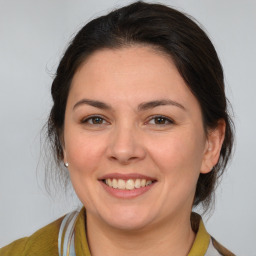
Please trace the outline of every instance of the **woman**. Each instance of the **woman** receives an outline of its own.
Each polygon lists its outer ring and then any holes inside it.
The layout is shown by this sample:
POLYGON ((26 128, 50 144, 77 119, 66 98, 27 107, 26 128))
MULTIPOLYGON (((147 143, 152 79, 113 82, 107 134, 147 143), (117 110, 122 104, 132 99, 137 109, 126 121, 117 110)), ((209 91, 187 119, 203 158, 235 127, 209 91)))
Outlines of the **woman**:
POLYGON ((222 68, 212 43, 198 25, 183 14, 164 5, 136 2, 91 21, 79 31, 66 51, 59 65, 52 87, 53 106, 48 121, 48 134, 54 150, 57 163, 66 167, 75 191, 84 206, 80 211, 70 213, 36 232, 32 236, 18 240, 0 250, 0 255, 110 255, 181 255, 198 256, 233 255, 208 234, 199 215, 192 213, 192 207, 202 204, 206 212, 210 207, 217 179, 222 173, 231 155, 233 139, 232 123, 227 112, 227 101, 225 95, 222 68))

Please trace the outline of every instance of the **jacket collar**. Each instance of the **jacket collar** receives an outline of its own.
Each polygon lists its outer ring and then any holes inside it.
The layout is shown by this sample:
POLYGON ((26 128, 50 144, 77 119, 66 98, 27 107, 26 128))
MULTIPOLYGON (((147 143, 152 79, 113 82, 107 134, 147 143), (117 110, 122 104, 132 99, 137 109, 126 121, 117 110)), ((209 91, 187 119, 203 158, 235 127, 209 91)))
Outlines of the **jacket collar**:
MULTIPOLYGON (((191 225, 194 232, 196 233, 196 237, 193 244, 188 256, 201 256, 205 255, 209 245, 210 241, 210 236, 206 230, 203 222, 201 216, 196 213, 192 212, 191 217, 191 225)), ((77 254, 77 255, 86 256, 91 256, 89 248, 88 241, 86 234, 86 211, 84 206, 80 211, 79 215, 78 215, 75 227, 75 250, 77 254)))

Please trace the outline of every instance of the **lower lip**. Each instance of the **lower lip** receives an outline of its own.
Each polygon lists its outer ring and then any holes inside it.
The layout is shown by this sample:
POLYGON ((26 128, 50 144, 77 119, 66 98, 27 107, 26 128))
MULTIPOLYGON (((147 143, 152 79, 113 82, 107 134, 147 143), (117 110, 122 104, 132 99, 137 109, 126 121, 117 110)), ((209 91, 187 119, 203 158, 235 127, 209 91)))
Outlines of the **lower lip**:
POLYGON ((102 181, 100 181, 103 187, 108 193, 117 198, 126 199, 131 199, 139 196, 147 192, 148 191, 153 187, 156 182, 154 182, 151 184, 144 187, 138 188, 131 190, 126 190, 118 189, 110 187, 107 185, 102 181))

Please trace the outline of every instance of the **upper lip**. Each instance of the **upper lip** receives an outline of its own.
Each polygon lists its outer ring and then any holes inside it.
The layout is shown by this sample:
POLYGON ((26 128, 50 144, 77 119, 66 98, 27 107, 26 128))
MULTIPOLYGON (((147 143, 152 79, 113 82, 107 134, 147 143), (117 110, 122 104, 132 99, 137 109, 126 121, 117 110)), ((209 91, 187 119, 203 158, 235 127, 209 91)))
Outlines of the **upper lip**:
POLYGON ((117 173, 111 173, 100 177, 99 180, 114 179, 121 179, 125 180, 132 179, 144 179, 148 180, 155 181, 156 179, 149 176, 143 175, 144 174, 132 173, 127 174, 117 173))

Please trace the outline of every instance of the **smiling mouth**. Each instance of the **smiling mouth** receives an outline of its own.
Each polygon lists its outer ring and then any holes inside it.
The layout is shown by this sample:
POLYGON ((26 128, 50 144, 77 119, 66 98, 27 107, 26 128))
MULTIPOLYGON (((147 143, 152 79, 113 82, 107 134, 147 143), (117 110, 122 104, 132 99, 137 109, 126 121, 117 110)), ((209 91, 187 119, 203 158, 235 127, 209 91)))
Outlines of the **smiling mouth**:
POLYGON ((112 178, 114 179, 107 178, 109 179, 103 179, 102 181, 108 186, 115 189, 124 190, 132 190, 142 188, 150 185, 157 181, 153 180, 141 179, 128 179, 126 180, 122 179, 118 179, 112 178))

